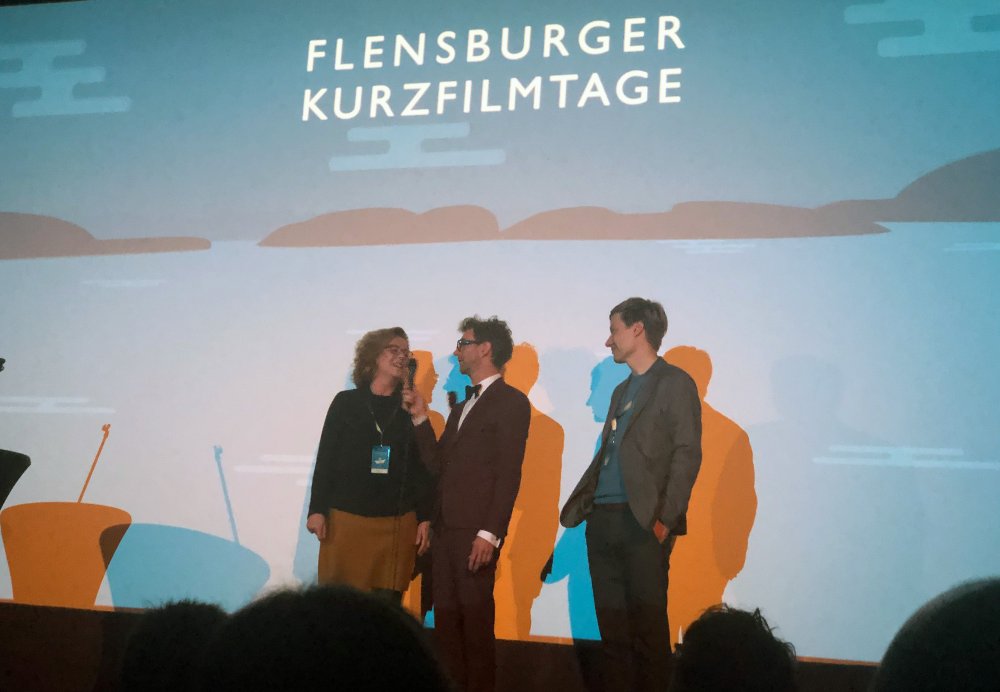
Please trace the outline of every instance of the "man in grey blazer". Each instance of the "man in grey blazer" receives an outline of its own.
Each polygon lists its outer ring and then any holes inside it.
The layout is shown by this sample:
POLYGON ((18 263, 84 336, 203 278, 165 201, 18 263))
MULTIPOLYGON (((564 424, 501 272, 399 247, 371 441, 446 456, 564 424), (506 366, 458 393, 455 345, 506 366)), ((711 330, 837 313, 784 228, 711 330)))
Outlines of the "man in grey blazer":
POLYGON ((689 375, 656 355, 667 329, 667 317, 661 304, 641 298, 628 298, 610 312, 610 335, 606 343, 615 361, 630 366, 631 376, 614 390, 600 448, 562 510, 560 520, 565 527, 574 527, 587 520, 586 536, 596 613, 603 643, 604 690, 663 690, 667 687, 670 650, 667 599, 669 557, 675 538, 686 533, 685 513, 701 461, 701 410, 697 387, 689 375))

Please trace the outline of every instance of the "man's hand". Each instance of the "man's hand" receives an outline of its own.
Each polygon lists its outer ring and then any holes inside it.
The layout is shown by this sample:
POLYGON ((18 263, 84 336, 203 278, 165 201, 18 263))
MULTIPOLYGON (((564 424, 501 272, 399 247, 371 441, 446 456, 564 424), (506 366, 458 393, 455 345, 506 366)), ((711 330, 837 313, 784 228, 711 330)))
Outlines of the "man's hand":
POLYGON ((327 521, 323 514, 315 513, 308 516, 306 526, 307 530, 315 535, 319 541, 325 540, 327 533, 327 521))
POLYGON ((489 564, 494 558, 495 548, 490 542, 481 537, 477 536, 473 541, 471 551, 468 560, 468 569, 472 572, 476 572, 482 567, 489 564))
POLYGON ((421 423, 427 418, 428 408, 426 403, 420 394, 416 389, 408 388, 404 388, 402 395, 402 406, 411 416, 415 425, 421 423))
POLYGON ((431 542, 430 522, 428 521, 418 523, 415 542, 417 546, 417 555, 421 556, 430 548, 431 542))
POLYGON ((657 519, 653 526, 653 531, 659 543, 663 544, 669 535, 669 529, 657 519))

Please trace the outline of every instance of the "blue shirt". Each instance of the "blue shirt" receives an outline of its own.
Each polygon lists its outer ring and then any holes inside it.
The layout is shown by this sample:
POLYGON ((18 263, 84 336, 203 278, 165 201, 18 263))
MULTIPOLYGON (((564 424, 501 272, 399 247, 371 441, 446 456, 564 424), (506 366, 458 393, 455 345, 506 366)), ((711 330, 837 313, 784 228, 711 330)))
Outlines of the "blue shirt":
POLYGON ((594 499, 595 504, 627 503, 627 496, 623 481, 619 459, 619 449, 623 432, 626 428, 635 408, 635 400, 647 379, 648 371, 640 375, 631 375, 626 385, 626 389, 615 410, 608 412, 613 421, 613 428, 604 447, 604 455, 594 499))

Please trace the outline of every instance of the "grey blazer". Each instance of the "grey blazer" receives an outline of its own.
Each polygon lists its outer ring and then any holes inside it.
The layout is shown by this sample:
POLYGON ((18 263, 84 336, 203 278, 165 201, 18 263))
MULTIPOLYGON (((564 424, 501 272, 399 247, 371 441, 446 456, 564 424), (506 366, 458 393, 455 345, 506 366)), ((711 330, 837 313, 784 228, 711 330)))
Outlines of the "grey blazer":
MULTIPOLYGON (((686 535, 686 512, 690 496, 701 462, 701 404, 696 385, 687 373, 660 358, 650 368, 651 381, 645 384, 636 399, 634 411, 626 427, 621 430, 619 453, 622 475, 630 509, 641 526, 651 529, 657 518, 667 527, 672 535, 686 535)), ((600 448, 563 508, 559 519, 564 527, 578 526, 593 509, 594 494, 611 428, 612 412, 616 410, 627 386, 627 379, 614 390, 600 448)))

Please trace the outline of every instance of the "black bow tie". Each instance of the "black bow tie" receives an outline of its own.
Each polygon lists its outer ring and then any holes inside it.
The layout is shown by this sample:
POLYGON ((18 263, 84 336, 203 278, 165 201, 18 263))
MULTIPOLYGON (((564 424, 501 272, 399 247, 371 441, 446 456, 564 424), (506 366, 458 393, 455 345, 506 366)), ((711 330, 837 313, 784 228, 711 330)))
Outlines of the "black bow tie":
POLYGON ((474 397, 476 397, 480 392, 482 387, 481 383, 473 386, 468 384, 465 389, 466 393, 466 402, 474 397))

